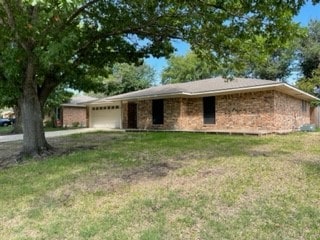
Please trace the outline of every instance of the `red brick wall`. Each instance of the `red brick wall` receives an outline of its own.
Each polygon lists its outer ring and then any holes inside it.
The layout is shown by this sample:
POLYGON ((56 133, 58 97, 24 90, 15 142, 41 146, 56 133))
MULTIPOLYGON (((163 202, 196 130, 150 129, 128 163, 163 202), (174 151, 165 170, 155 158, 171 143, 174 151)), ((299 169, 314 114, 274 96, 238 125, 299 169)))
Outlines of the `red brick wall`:
POLYGON ((222 96, 217 96, 217 104, 216 109, 217 115, 217 119, 215 128, 223 129, 252 130, 271 130, 273 126, 272 125, 274 121, 274 91, 265 91, 263 92, 241 93, 237 94, 222 96))
POLYGON ((72 127, 74 123, 79 123, 79 126, 83 127, 87 127, 87 120, 86 107, 70 107, 64 106, 62 109, 62 118, 63 124, 62 122, 63 127, 72 127))
POLYGON ((139 101, 137 104, 137 128, 140 129, 150 129, 158 127, 155 125, 154 127, 152 124, 152 100, 142 100, 144 101, 139 101))
POLYGON ((311 124, 315 124, 316 127, 320 127, 320 107, 312 107, 310 111, 310 122, 311 124))
MULTIPOLYGON (((139 129, 166 129, 189 130, 237 130, 250 131, 263 130, 270 131, 291 130, 299 128, 303 124, 310 123, 309 103, 306 108, 306 112, 302 112, 302 101, 281 93, 273 91, 260 91, 262 92, 243 93, 220 96, 216 96, 216 124, 203 124, 203 105, 202 98, 184 98, 164 99, 164 124, 156 125, 152 125, 152 100, 137 101, 137 120, 139 129)), ((123 114, 123 120, 127 122, 126 111, 123 114)), ((126 124, 124 121, 123 125, 125 128, 126 124)), ((124 111, 127 108, 123 107, 124 111)))
POLYGON ((304 124, 310 124, 310 106, 308 102, 305 102, 305 107, 303 112, 302 102, 303 101, 281 93, 279 92, 275 92, 275 129, 290 130, 296 130, 300 128, 304 124))

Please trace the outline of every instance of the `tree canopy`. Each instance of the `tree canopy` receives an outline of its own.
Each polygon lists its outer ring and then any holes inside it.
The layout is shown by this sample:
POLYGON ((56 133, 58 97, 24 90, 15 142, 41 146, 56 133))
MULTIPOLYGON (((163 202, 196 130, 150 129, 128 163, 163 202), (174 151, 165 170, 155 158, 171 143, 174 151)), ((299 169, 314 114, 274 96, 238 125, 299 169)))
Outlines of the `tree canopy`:
POLYGON ((237 65, 233 60, 237 56, 245 53, 248 48, 259 48, 263 44, 263 51, 270 51, 280 46, 296 34, 296 26, 291 20, 306 1, 280 1, 276 0, 264 1, 183 1, 163 0, 159 1, 149 0, 76 0, 72 1, 58 0, 0 0, 0 78, 1 86, 13 87, 13 91, 6 93, 17 96, 16 103, 21 110, 24 130, 23 153, 29 155, 36 155, 51 149, 45 138, 42 123, 42 113, 44 105, 51 92, 61 84, 66 84, 70 87, 86 89, 92 88, 98 83, 90 80, 95 76, 105 74, 104 70, 105 66, 112 67, 115 62, 139 63, 141 59, 152 55, 156 57, 168 56, 174 51, 170 39, 181 39, 190 43, 196 53, 205 56, 210 56, 214 63, 217 59, 225 65, 237 65))
POLYGON ((137 66, 133 64, 121 63, 115 63, 112 69, 112 74, 106 79, 103 82, 106 88, 105 93, 108 95, 113 95, 135 91, 147 88, 151 86, 155 83, 155 70, 148 65, 144 64, 137 66))
MULTIPOLYGON (((291 39, 291 41, 287 41, 284 45, 270 53, 264 53, 264 55, 260 55, 260 59, 250 57, 248 58, 243 57, 238 60, 243 61, 244 68, 234 74, 238 76, 251 77, 261 79, 265 79, 285 82, 292 72, 296 67, 295 61, 297 60, 296 47, 297 49, 297 39, 291 39)), ((247 53, 259 54, 259 50, 253 49, 247 53)))
MULTIPOLYGON (((314 70, 311 77, 310 78, 304 77, 300 79, 296 82, 296 87, 304 91, 317 96, 318 97, 320 97, 319 90, 318 88, 317 90, 317 86, 320 87, 320 68, 318 68, 314 70)), ((315 104, 319 105, 319 101, 315 104)))
POLYGON ((172 55, 168 60, 168 66, 164 69, 162 73, 161 80, 162 84, 185 82, 197 80, 211 77, 217 72, 216 67, 212 62, 205 59, 199 58, 194 52, 190 51, 184 56, 172 55))
POLYGON ((313 71, 317 69, 319 67, 320 61, 320 21, 319 21, 314 20, 310 21, 306 30, 307 32, 306 36, 301 39, 300 42, 299 52, 300 50, 299 58, 300 56, 299 62, 302 73, 304 77, 308 78, 312 78, 313 76, 313 71))
POLYGON ((308 25, 306 29, 306 35, 300 39, 300 44, 298 48, 299 53, 298 56, 299 56, 298 60, 301 72, 303 76, 296 82, 296 86, 301 89, 311 94, 317 95, 317 97, 320 97, 319 93, 315 92, 316 85, 320 86, 320 21, 311 20, 308 25))

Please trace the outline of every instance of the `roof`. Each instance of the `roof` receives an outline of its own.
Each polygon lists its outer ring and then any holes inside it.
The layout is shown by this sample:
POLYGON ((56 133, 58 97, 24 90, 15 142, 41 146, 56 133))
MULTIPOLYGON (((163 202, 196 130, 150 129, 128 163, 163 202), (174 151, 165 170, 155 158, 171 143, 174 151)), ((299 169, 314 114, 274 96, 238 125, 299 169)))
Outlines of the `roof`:
POLYGON ((85 95, 76 95, 71 98, 68 103, 61 104, 63 105, 61 106, 65 106, 80 107, 85 107, 86 105, 86 103, 88 103, 92 101, 98 100, 98 98, 85 95))
POLYGON ((125 100, 135 100, 180 97, 191 97, 214 96, 246 92, 269 90, 276 90, 300 99, 311 101, 312 100, 320 100, 314 96, 285 83, 268 80, 255 79, 251 78, 234 78, 230 80, 220 77, 213 78, 189 82, 172 84, 165 85, 161 85, 141 90, 127 93, 104 98, 92 102, 92 104, 96 104, 105 102, 125 100))

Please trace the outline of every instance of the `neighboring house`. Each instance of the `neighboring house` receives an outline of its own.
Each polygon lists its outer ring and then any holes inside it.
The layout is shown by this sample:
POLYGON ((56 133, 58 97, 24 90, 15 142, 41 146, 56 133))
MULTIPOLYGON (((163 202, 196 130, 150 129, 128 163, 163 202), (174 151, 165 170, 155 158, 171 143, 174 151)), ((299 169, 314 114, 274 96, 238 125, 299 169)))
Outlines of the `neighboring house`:
POLYGON ((236 78, 229 80, 219 77, 215 78, 183 83, 164 85, 96 100, 88 104, 90 120, 89 118, 89 127, 105 127, 114 128, 137 129, 180 130, 184 131, 193 130, 201 131, 222 132, 265 133, 297 131, 303 124, 310 124, 310 101, 319 99, 288 84, 274 81, 256 79, 236 78))
POLYGON ((78 96, 73 96, 68 103, 63 104, 62 103, 60 108, 56 111, 56 117, 58 124, 64 127, 70 127, 74 126, 81 127, 88 127, 88 123, 89 119, 86 103, 90 102, 91 101, 97 100, 98 99, 93 97, 82 95, 76 95, 78 96))
POLYGON ((7 110, 3 110, 1 111, 0 109, 0 117, 4 118, 13 119, 15 118, 15 115, 13 110, 11 109, 5 109, 7 110))

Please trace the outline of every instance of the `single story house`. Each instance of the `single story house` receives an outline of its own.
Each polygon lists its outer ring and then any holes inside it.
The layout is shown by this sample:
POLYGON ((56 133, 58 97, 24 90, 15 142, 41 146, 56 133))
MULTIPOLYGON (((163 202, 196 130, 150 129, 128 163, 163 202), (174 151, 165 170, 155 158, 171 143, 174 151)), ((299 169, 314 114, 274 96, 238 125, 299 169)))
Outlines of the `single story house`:
POLYGON ((60 109, 59 107, 56 111, 56 117, 58 125, 65 127, 88 127, 89 117, 89 112, 88 114, 86 103, 92 101, 97 100, 97 98, 84 95, 77 95, 72 97, 68 103, 61 104, 60 109))
POLYGON ((267 80, 244 78, 236 78, 229 80, 219 77, 196 81, 157 86, 146 89, 104 98, 88 103, 89 121, 89 127, 101 127, 131 129, 146 129, 192 131, 260 133, 287 132, 298 130, 303 124, 310 124, 310 102, 318 98, 285 83, 267 80))

